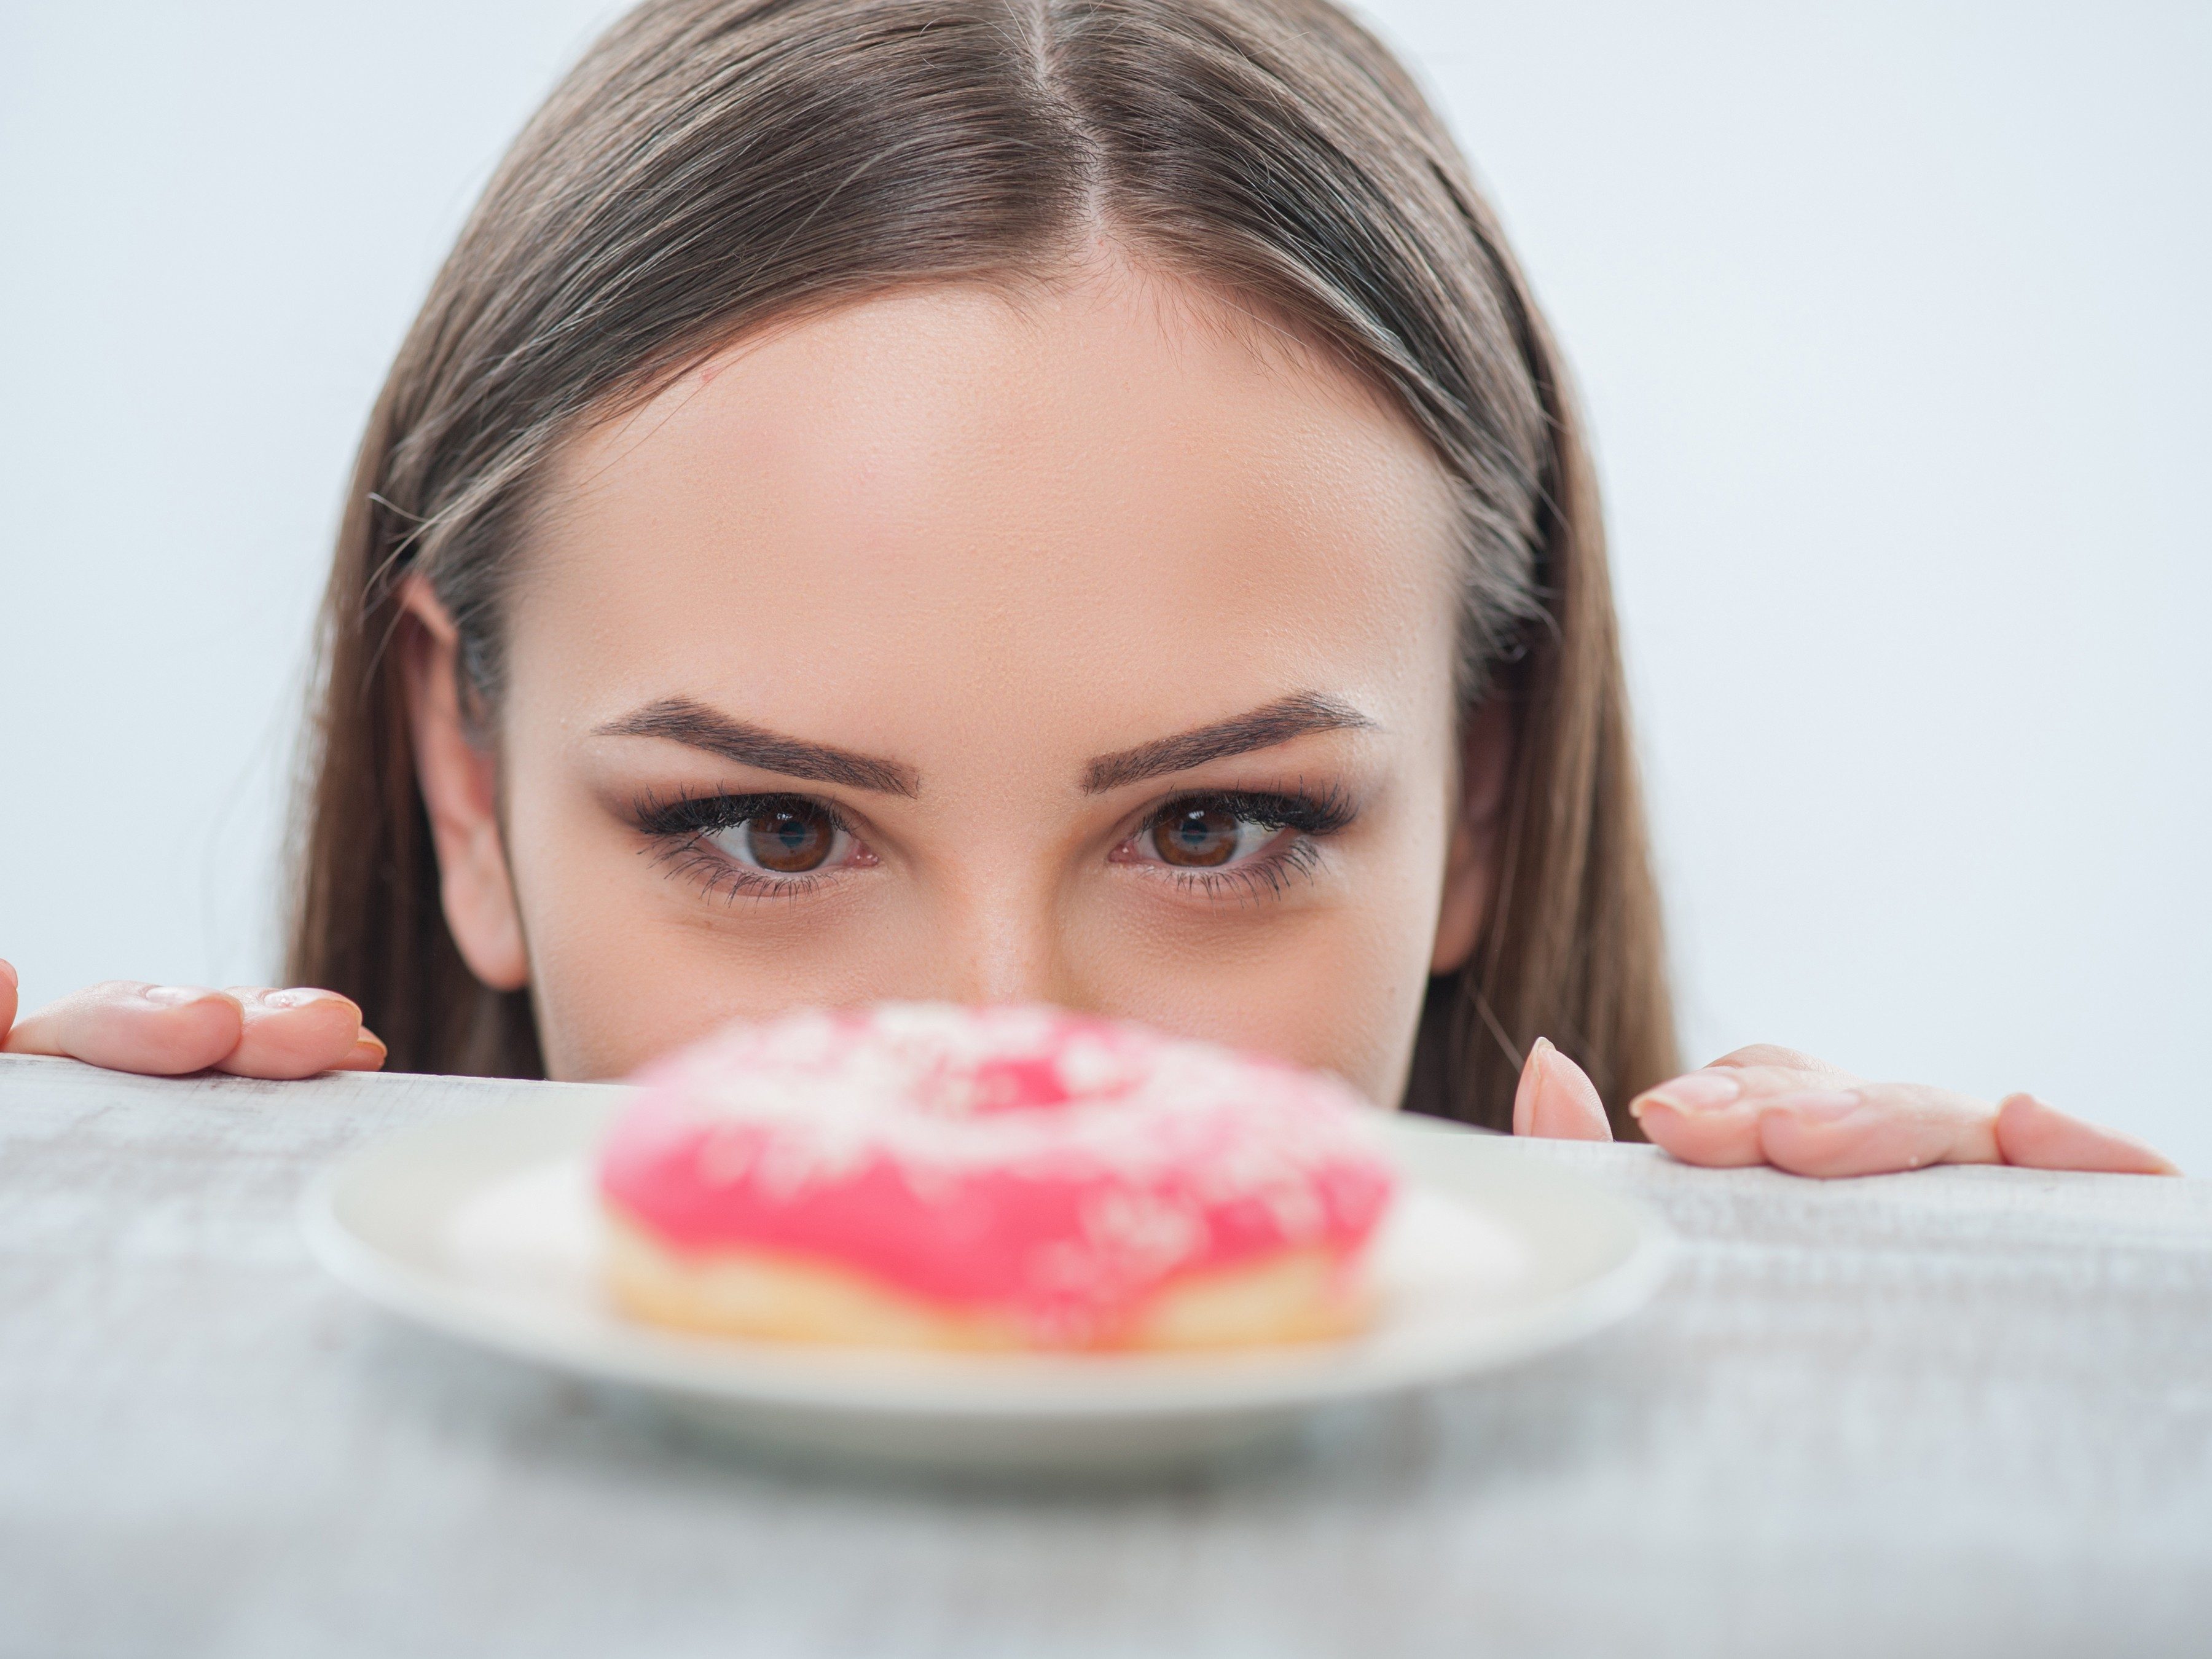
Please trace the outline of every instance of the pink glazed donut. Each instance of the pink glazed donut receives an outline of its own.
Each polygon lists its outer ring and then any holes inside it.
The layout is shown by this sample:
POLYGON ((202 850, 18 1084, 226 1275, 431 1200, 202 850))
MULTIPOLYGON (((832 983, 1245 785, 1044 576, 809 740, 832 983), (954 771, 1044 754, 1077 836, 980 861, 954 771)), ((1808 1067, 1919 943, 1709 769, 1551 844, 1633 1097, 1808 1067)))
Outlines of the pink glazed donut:
POLYGON ((605 1143, 600 1171, 611 1289, 625 1312, 657 1323, 744 1337, 883 1346, 975 1348, 1190 1348, 1308 1340, 1350 1334, 1367 1317, 1363 1258, 1395 1186, 1371 1108, 1333 1079, 1206 1044, 1051 1010, 890 1004, 866 1011, 810 1012, 726 1030, 653 1067, 605 1143))

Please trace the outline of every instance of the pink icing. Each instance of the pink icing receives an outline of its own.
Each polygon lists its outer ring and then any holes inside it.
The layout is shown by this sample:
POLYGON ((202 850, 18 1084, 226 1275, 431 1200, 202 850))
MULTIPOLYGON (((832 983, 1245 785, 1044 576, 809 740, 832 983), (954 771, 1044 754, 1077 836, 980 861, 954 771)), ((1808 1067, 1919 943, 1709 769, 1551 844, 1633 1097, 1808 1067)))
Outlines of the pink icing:
POLYGON ((1047 1341, 1098 1339, 1170 1279, 1303 1246, 1349 1256, 1365 1243, 1389 1203, 1395 1182, 1368 1106, 1334 1079, 1206 1044, 1048 1009, 885 1005, 867 1012, 811 1012, 729 1029, 654 1066, 603 1148, 600 1185, 608 1201, 678 1250, 746 1248, 845 1265, 921 1297, 965 1308, 1004 1310, 1047 1341))

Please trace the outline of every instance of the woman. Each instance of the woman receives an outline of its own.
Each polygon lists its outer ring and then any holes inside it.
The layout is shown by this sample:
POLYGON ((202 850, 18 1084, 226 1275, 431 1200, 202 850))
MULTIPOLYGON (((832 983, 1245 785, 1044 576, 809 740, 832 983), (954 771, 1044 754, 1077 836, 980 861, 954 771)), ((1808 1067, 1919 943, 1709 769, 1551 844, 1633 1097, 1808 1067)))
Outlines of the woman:
POLYGON ((1596 506, 1563 369, 1492 219, 1433 113, 1379 45, 1321 0, 655 0, 615 27, 520 138, 441 273, 370 419, 331 580, 289 972, 307 991, 100 986, 23 1020, 7 1046, 137 1070, 291 1076, 345 1065, 566 1078, 612 1076, 731 1016, 887 996, 1059 1001, 1328 1066, 1379 1100, 1526 1133, 1648 1135, 1688 1160, 1839 1174, 1956 1159, 2153 1170, 2162 1159, 2021 1096, 1996 1107, 1919 1085, 1868 1085, 1789 1050, 1753 1048, 1680 1077, 1596 506))

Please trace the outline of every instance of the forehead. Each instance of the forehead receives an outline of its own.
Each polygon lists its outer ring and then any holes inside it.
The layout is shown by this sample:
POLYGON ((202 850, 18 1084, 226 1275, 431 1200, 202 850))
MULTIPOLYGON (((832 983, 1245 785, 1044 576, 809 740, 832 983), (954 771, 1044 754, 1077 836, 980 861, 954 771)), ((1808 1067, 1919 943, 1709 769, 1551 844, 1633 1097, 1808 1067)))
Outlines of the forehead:
POLYGON ((1016 294, 980 284, 911 288, 778 327, 726 350, 635 412, 577 439, 557 466, 515 603, 512 663, 519 682, 553 661, 580 717, 678 691, 746 714, 910 750, 951 719, 1008 720, 1091 710, 1083 741, 1103 748, 1310 688, 1395 701, 1449 656, 1454 517, 1444 479, 1416 431, 1365 385, 1265 323, 1187 285, 1121 273, 1016 294))

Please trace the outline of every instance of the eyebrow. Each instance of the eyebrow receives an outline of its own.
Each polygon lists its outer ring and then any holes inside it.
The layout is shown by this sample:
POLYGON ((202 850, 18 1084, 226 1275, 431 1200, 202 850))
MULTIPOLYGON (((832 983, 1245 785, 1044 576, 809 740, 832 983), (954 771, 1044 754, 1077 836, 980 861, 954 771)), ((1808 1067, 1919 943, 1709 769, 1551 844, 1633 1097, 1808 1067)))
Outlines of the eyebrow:
POLYGON ((1231 719, 1093 759, 1085 769, 1085 792, 1097 794, 1143 781, 1195 768, 1209 762, 1272 747, 1302 735, 1333 730, 1373 728, 1375 722, 1348 704, 1316 692, 1297 692, 1231 719))
POLYGON ((599 735, 659 738, 672 740, 744 764, 797 778, 911 798, 918 793, 919 780, 915 769, 902 763, 787 736, 736 719, 686 697, 660 699, 596 729, 599 735))

